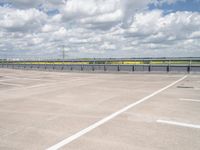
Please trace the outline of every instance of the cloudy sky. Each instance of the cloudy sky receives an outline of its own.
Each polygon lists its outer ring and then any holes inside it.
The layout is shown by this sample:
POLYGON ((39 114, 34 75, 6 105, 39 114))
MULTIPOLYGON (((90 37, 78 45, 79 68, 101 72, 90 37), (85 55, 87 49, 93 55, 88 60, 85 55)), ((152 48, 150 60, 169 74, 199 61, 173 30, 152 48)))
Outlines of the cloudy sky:
POLYGON ((58 58, 62 56, 62 48, 65 44, 65 50, 69 58, 98 57, 149 57, 196 56, 200 56, 200 0, 0 0, 0 57, 33 58, 58 58))

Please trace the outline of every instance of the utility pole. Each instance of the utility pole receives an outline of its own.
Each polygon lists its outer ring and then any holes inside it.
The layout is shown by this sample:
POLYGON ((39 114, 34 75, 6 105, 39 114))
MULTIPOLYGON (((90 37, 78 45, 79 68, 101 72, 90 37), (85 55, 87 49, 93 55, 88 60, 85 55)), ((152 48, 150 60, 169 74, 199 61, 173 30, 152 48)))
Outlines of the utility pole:
POLYGON ((62 54, 63 58, 63 62, 65 59, 65 46, 63 44, 63 50, 62 54))

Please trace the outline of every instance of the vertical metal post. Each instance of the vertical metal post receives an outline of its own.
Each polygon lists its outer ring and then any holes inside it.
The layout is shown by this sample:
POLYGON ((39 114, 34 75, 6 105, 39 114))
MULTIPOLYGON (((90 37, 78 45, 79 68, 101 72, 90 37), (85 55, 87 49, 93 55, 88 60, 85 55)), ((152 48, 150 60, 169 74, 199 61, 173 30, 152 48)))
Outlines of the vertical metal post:
POLYGON ((151 72, 151 64, 149 64, 148 69, 149 72, 151 72))
POLYGON ((187 70, 189 74, 191 71, 191 59, 189 62, 188 68, 189 69, 187 70))
POLYGON ((167 72, 170 72, 170 60, 168 60, 167 72))
POLYGON ((54 60, 53 62, 53 71, 54 69, 54 60))
POLYGON ((6 60, 6 65, 7 67, 5 68, 8 68, 8 60, 6 60))
POLYGON ((65 56, 65 46, 63 45, 62 58, 63 56, 62 60, 63 58, 63 62, 64 64, 65 56))
POLYGON ((44 70, 46 70, 46 66, 48 62, 48 59, 45 59, 44 66, 44 70))
POLYGON ((166 70, 168 73, 169 71, 169 65, 168 63, 166 70))
POLYGON ((92 66, 92 71, 94 71, 94 63, 92 66))
POLYGON ((93 62, 93 64, 96 64, 95 59, 94 57, 93 62))
POLYGON ((135 69, 135 65, 132 66, 132 70, 134 73, 135 69))
POLYGON ((72 64, 70 67, 71 72, 73 69, 72 64))
POLYGON ((148 71, 151 72, 151 61, 150 59, 149 64, 148 71))

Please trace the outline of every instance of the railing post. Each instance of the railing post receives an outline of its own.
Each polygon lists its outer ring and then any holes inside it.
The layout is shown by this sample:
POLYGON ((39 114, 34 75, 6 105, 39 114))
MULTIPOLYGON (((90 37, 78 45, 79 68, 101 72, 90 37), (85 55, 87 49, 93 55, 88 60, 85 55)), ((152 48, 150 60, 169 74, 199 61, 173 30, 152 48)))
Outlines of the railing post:
POLYGON ((33 64, 31 64, 30 69, 34 68, 33 67, 33 64))
POLYGON ((54 61, 53 63, 53 71, 54 69, 54 61))
POLYGON ((92 71, 94 71, 94 63, 92 66, 92 71))
POLYGON ((168 69, 170 68, 168 63, 167 68, 167 72, 171 71, 168 69))
POLYGON ((190 73, 191 66, 189 65, 187 68, 187 72, 190 73))
POLYGON ((117 70, 119 73, 120 69, 120 65, 119 64, 117 70))
POLYGON ((135 69, 135 65, 132 66, 132 70, 134 73, 135 69))
POLYGON ((73 69, 72 64, 70 67, 71 72, 73 69))
POLYGON ((148 69, 149 72, 151 72, 151 64, 149 64, 148 69))
POLYGON ((63 72, 64 68, 64 64, 63 63, 61 69, 63 72))
POLYGON ((191 61, 190 59, 189 64, 187 68, 187 72, 190 73, 191 69, 191 61))
POLYGON ((170 72, 170 60, 168 60, 167 72, 170 72))
POLYGON ((191 71, 191 68, 192 60, 190 60, 189 63, 188 69, 188 73, 192 72, 191 71))

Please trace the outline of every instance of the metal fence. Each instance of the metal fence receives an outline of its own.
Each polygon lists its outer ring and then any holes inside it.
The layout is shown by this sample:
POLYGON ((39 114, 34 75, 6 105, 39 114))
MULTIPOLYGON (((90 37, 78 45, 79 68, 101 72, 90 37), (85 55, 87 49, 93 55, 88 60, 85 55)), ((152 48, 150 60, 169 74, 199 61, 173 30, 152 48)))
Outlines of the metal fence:
POLYGON ((152 65, 148 64, 138 65, 114 65, 102 64, 98 65, 96 64, 84 65, 70 64, 72 65, 60 64, 10 64, 2 63, 4 64, 0 64, 0 68, 22 69, 33 70, 37 70, 56 71, 66 71, 85 72, 175 72, 180 73, 178 72, 189 73, 191 72, 196 73, 200 73, 200 65, 165 65, 152 65))

